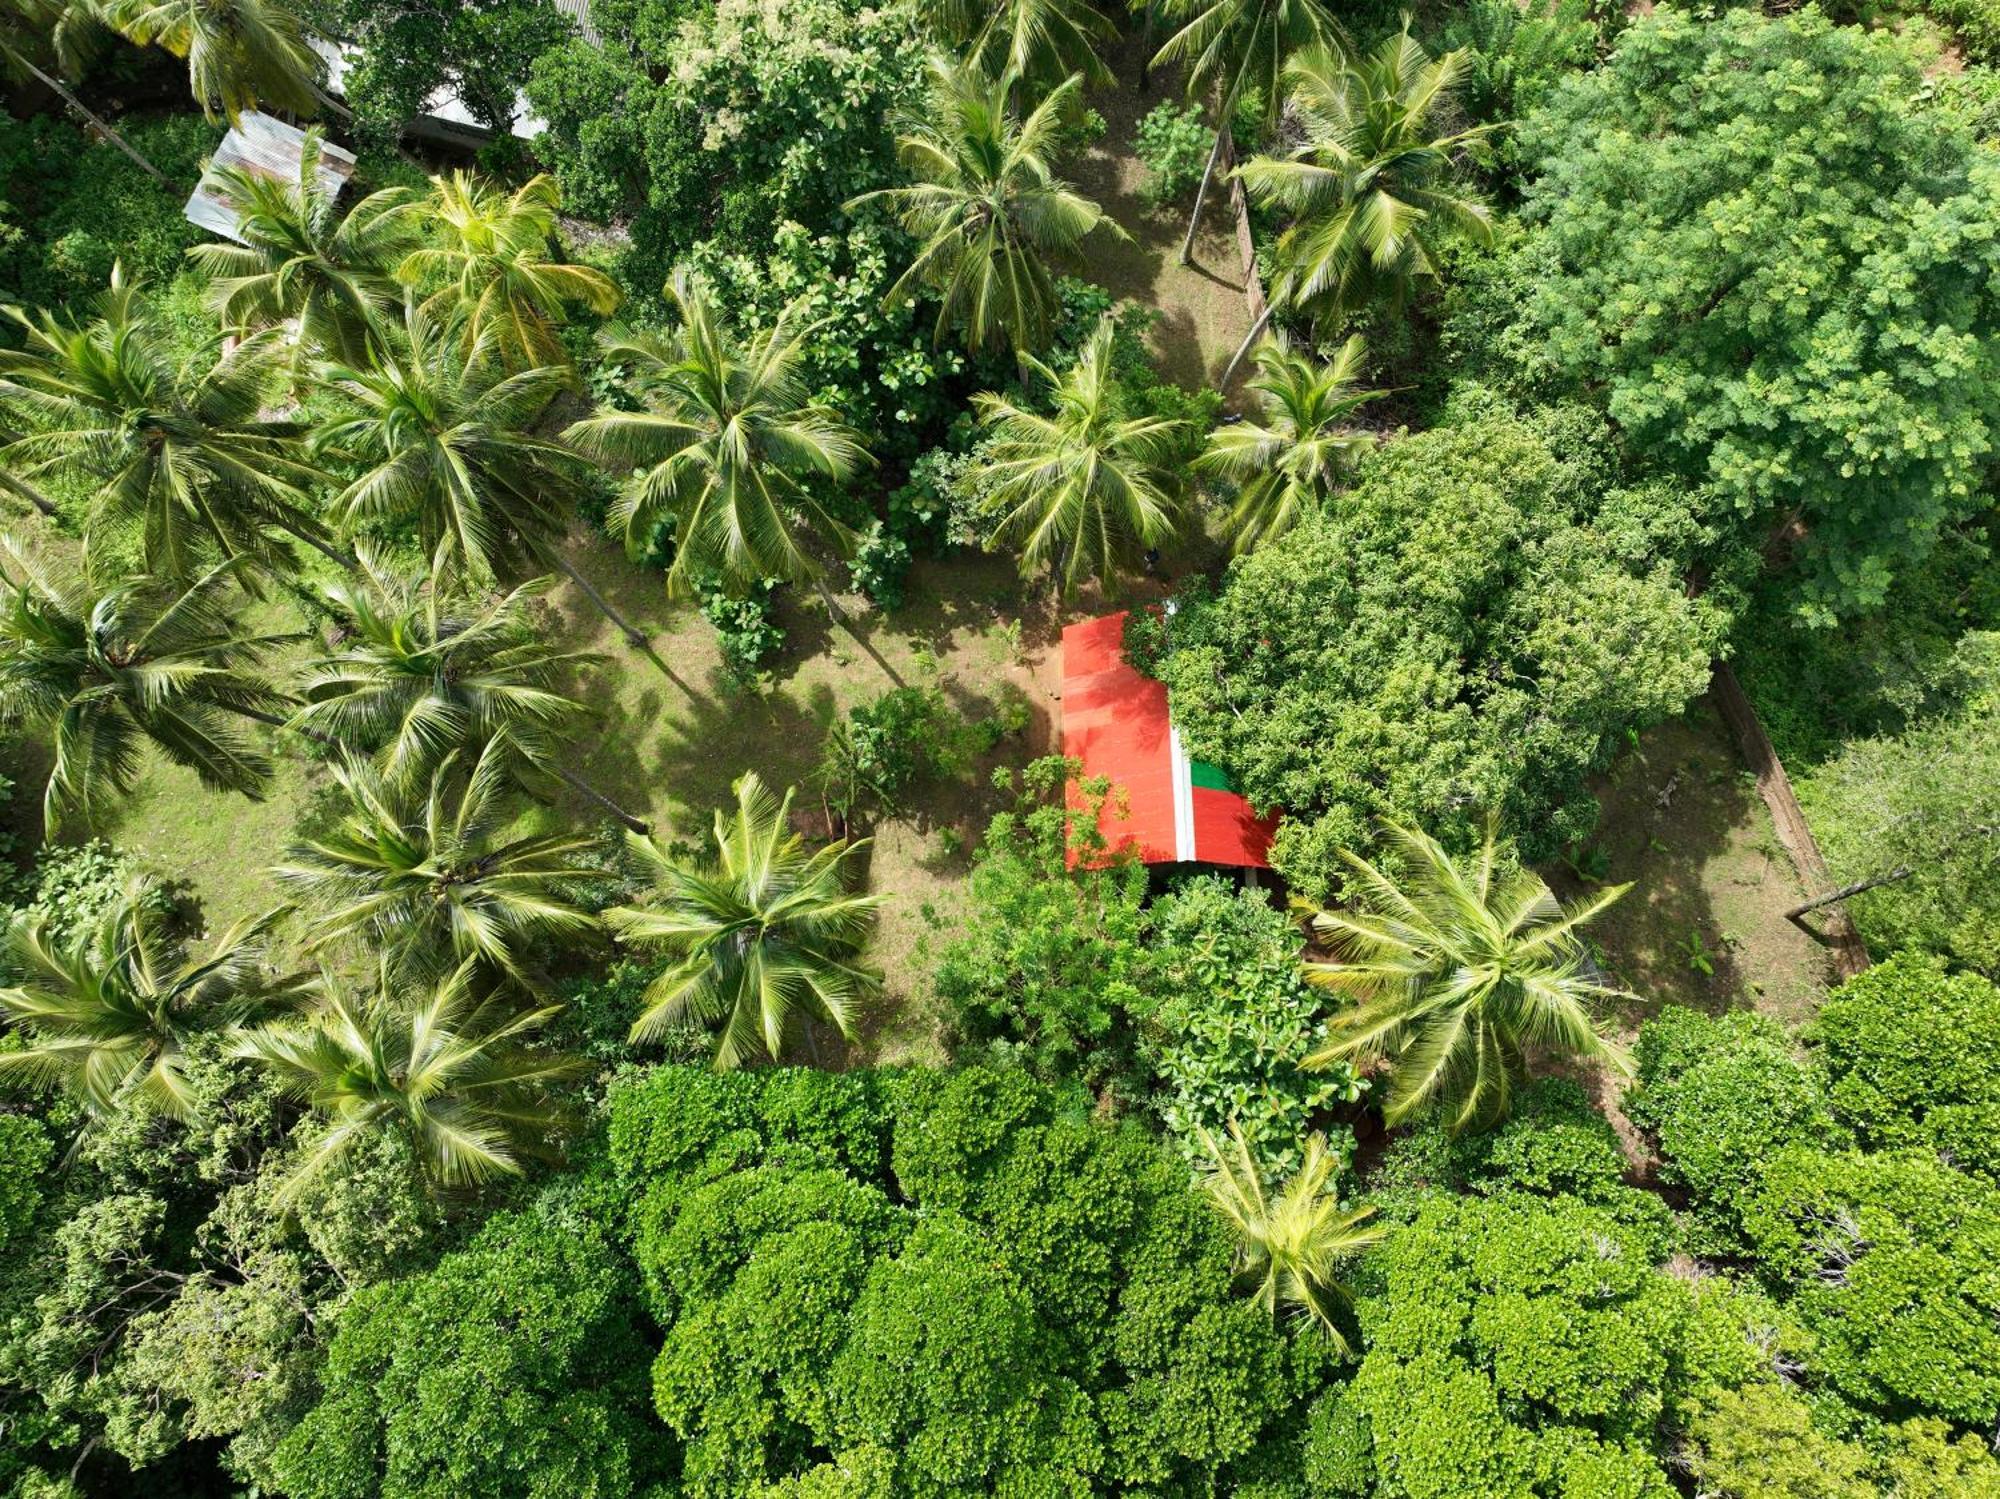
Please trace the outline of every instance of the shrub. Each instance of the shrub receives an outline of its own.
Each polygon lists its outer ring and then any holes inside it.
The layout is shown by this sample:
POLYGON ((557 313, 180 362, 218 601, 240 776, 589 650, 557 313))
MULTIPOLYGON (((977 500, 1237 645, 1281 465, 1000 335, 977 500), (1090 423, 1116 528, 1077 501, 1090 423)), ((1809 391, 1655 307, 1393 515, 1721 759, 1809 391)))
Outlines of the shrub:
POLYGON ((891 530, 886 522, 877 519, 863 533, 849 564, 850 576, 855 587, 880 609, 891 612, 901 607, 905 598, 905 583, 912 558, 907 539, 891 530))
POLYGON ((1834 1154, 1800 1143, 1779 1152, 1765 1166, 1742 1211, 1745 1234, 1761 1270, 1816 1339, 1810 1366, 1849 1402, 1886 1419, 1933 1415, 1960 1427, 1989 1430, 2000 1412, 2000 1222, 2000 1188, 1919 1154, 1834 1154))
POLYGON ((1744 1248, 1743 1214, 1764 1165, 1799 1139, 1827 1141, 1837 1128, 1809 1074, 1792 1056, 1775 1024, 1744 1011, 1713 1018, 1691 1010, 1671 1009, 1642 1028, 1637 1049, 1639 1088, 1626 1102, 1627 1115, 1654 1134, 1663 1160, 1661 1179, 1688 1191, 1692 1247, 1698 1253, 1728 1255, 1744 1248))
POLYGON ((758 681, 764 661, 783 646, 785 634, 773 617, 772 598, 779 584, 770 578, 757 581, 741 594, 733 594, 718 578, 698 578, 694 584, 702 614, 715 629, 726 670, 738 681, 746 684, 758 681))
MULTIPOLYGON (((1103 862, 1102 851, 1085 846, 1075 867, 1068 862, 1072 826, 1096 829, 1087 816, 1074 816, 1064 796, 1076 763, 1049 757, 1026 768, 1017 787, 1008 772, 996 772, 996 784, 1017 794, 1015 807, 993 817, 975 857, 966 916, 940 954, 933 984, 965 1052, 1018 1061, 1046 1079, 1076 1078, 1095 1088, 1129 1077, 1134 1045, 1131 1022, 1144 960, 1146 869, 1128 856, 1103 862)), ((1107 786, 1079 788, 1086 797, 1103 798, 1107 786)))
POLYGON ((1828 1103, 1866 1149, 1921 1147, 1935 1150, 1952 1164, 2000 1181, 2000 986, 1976 974, 1949 975, 1936 959, 1906 952, 1877 965, 1833 991, 1805 1033, 1825 1082, 1828 1103))
POLYGON ((1147 202, 1158 205, 1174 202, 1193 192, 1200 180, 1214 145, 1214 131, 1206 124, 1200 104, 1177 105, 1170 101, 1159 104, 1140 121, 1135 138, 1135 153, 1148 172, 1140 192, 1147 202))
MULTIPOLYGON (((1186 883, 1151 908, 1147 946, 1150 956, 1139 1002, 1141 1057, 1163 1085, 1154 1100, 1163 1121, 1191 1162, 1207 1158, 1198 1131, 1222 1138, 1233 1121, 1273 1180, 1290 1175, 1301 1161, 1303 1138, 1332 1106, 1358 1100, 1363 1086, 1346 1063, 1310 1073, 1299 1064, 1326 1039, 1324 995, 1304 982, 1299 965, 1301 939, 1297 928, 1256 890, 1236 890, 1219 878, 1205 878, 1186 883)), ((1351 1141, 1335 1139, 1336 1154, 1351 1154, 1351 1141)))

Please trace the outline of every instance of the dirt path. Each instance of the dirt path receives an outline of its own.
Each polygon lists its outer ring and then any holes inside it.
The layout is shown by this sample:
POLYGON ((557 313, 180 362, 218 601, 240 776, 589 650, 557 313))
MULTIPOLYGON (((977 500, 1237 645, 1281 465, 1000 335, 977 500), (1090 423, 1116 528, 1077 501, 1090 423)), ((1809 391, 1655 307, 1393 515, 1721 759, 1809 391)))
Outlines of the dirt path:
POLYGON ((1087 248, 1084 274, 1122 299, 1160 311, 1149 343, 1164 373, 1187 389, 1216 383, 1250 324, 1241 266, 1225 192, 1212 190, 1195 243, 1194 265, 1182 266, 1178 255, 1191 204, 1152 209, 1138 193, 1147 173, 1132 150, 1139 121, 1159 103, 1180 100, 1178 79, 1170 72, 1156 72, 1146 93, 1135 87, 1145 50, 1136 37, 1105 56, 1121 86, 1092 92, 1088 102, 1105 116, 1108 128, 1104 138, 1067 167, 1077 188, 1100 203, 1132 238, 1128 244, 1098 234, 1087 248))

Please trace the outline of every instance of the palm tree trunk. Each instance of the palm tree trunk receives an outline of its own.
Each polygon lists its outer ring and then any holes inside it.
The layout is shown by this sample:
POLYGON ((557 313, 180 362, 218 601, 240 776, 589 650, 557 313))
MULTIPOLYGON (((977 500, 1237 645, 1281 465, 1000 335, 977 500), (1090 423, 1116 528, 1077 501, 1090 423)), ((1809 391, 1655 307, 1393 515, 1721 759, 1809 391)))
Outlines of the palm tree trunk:
POLYGON ((1218 389, 1226 392, 1242 361, 1269 326, 1275 311, 1275 304, 1267 300, 1265 308, 1256 320, 1242 342, 1237 348, 1218 383, 1218 389))
POLYGON ((300 725, 288 719, 253 708, 237 706, 231 710, 241 716, 270 726, 295 732, 326 748, 333 749, 339 747, 339 741, 321 731, 300 725))
POLYGON ((1192 245, 1198 229, 1206 198, 1224 142, 1224 131, 1227 126, 1226 112, 1228 107, 1226 102, 1224 114, 1216 129, 1215 142, 1207 161, 1198 187, 1193 209, 1180 253, 1180 263, 1184 266, 1192 264, 1192 245))
POLYGON ((631 832, 642 835, 651 832, 650 824, 627 811, 581 778, 559 766, 548 767, 564 784, 601 807, 631 832))
POLYGON ((870 641, 861 635, 847 615, 839 606, 822 577, 816 576, 812 579, 813 585, 829 614, 874 661, 898 687, 907 685, 903 679, 870 641))
POLYGON ((279 517, 276 522, 280 528, 296 539, 311 546, 344 570, 357 573, 360 569, 359 557, 350 552, 344 552, 316 535, 310 530, 296 522, 279 517))
POLYGON ((158 168, 128 143, 110 124, 88 109, 72 91, 29 59, 20 56, 21 61, 35 78, 58 95, 69 109, 81 116, 95 129, 164 188, 170 188, 168 181, 158 168))
POLYGON ((581 590, 602 615, 620 631, 629 646, 643 654, 659 672, 690 698, 697 696, 692 689, 670 669, 654 648, 646 636, 622 616, 600 592, 560 553, 555 553, 552 558, 558 570, 581 590))

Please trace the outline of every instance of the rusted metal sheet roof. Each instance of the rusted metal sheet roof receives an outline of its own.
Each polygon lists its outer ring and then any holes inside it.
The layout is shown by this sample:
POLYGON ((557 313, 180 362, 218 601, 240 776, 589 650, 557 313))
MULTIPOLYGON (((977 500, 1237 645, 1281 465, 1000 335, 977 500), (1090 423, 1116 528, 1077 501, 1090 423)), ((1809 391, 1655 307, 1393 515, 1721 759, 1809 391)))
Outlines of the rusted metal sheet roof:
MULTIPOLYGON (((241 243, 237 210, 225 196, 219 174, 222 169, 232 167, 293 184, 298 180, 306 133, 259 111, 245 111, 223 139, 184 210, 186 219, 209 232, 241 243)), ((321 186, 336 197, 355 171, 356 159, 350 152, 322 140, 316 175, 321 186)))

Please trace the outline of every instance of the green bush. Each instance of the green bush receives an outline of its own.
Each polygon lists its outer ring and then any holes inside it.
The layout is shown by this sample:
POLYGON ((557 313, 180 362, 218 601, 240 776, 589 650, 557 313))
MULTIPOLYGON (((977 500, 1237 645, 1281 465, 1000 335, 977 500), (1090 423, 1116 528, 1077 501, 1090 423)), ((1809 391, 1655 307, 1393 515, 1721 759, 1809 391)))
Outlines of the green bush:
POLYGON ((1135 153, 1148 171, 1140 194, 1154 206, 1175 202, 1191 194, 1199 183, 1215 143, 1214 131, 1207 124, 1200 104, 1177 105, 1168 100, 1156 106, 1139 123, 1135 137, 1135 153))
POLYGON ((1990 1431, 2000 1409, 2000 1187, 1948 1168, 1926 1154, 1835 1154, 1798 1142, 1768 1160, 1743 1209, 1744 1230, 1759 1267, 1815 1338, 1810 1367, 1852 1404, 1888 1420, 1934 1415, 1962 1428, 1990 1431))
POLYGON ((223 128, 192 115, 121 121, 121 133, 168 178, 163 187, 109 143, 91 140, 59 114, 42 114, 20 121, 0 111, 0 197, 20 224, 33 227, 12 242, 0 234, 0 291, 43 306, 78 301, 102 290, 114 261, 122 261, 129 273, 162 282, 180 269, 185 250, 207 236, 183 217, 183 206, 207 156, 221 140, 223 128))
POLYGON ((782 647, 786 636, 774 617, 773 597, 779 585, 776 579, 757 580, 741 593, 734 592, 716 577, 702 577, 693 581, 701 612, 715 630, 724 665, 734 680, 747 684, 759 681, 765 661, 782 647))
POLYGON ((1321 899, 1344 878, 1337 850, 1369 848, 1378 815, 1413 821, 1457 846, 1474 839, 1485 808, 1501 813, 1529 859, 1543 859, 1590 832, 1597 810, 1584 785, 1635 729, 1678 712, 1705 688, 1725 617, 1713 603, 1686 598, 1679 537, 1645 499, 1613 488, 1602 425, 1562 411, 1525 421, 1482 392, 1463 391, 1444 426, 1383 445, 1338 505, 1232 565, 1214 600, 1187 599, 1173 621, 1170 649, 1154 670, 1169 685, 1175 721, 1191 755, 1223 765, 1254 807, 1284 809, 1272 860, 1298 895, 1321 899))
POLYGON ((1837 1126, 1812 1079, 1787 1048, 1783 1034, 1772 1022, 1744 1011, 1713 1017, 1674 1007, 1642 1027, 1637 1048, 1639 1089, 1626 1099, 1627 1116, 1654 1135, 1662 1158, 1661 1179, 1688 1192, 1691 1248, 1698 1253, 1729 1255, 1744 1248, 1743 1216, 1765 1165, 1800 1139, 1824 1142, 1838 1138, 1837 1126))
MULTIPOLYGON (((1187 882, 1149 909, 1149 958, 1140 1004, 1140 1056, 1160 1084, 1153 1103, 1190 1161, 1206 1158, 1199 1131, 1221 1138, 1233 1121, 1273 1180, 1287 1176, 1299 1165, 1304 1137, 1332 1107, 1359 1099, 1363 1085, 1346 1063, 1308 1072, 1299 1064, 1326 1041, 1326 998, 1304 982, 1299 963, 1301 936, 1296 926, 1257 890, 1237 890, 1219 877, 1187 882)), ((1335 1140, 1337 1154, 1350 1154, 1351 1141, 1335 1140)))
POLYGON ((744 1492, 786 1482, 790 1493, 845 1492, 836 1475, 872 1474, 873 1492, 931 1496, 1022 1485, 1037 1492, 1230 1490, 1229 1465, 1268 1441, 1292 1403, 1281 1339, 1256 1307, 1229 1298, 1230 1258, 1217 1221, 1193 1190, 1185 1167, 1140 1133, 1091 1120, 1085 1102, 1054 1093, 1016 1070, 840 1075, 776 1069, 730 1077, 661 1068, 623 1081, 610 1097, 611 1156, 630 1201, 634 1249, 665 1338, 653 1371, 654 1404, 682 1453, 676 1475, 689 1492, 744 1492))
POLYGON ((1832 992, 1805 1033, 1825 1081, 1827 1102, 1867 1149, 1929 1148, 1957 1167, 2000 1181, 2000 986, 1974 973, 1950 975, 1936 959, 1908 952, 1876 965, 1832 992))
MULTIPOLYGON (((967 910, 940 954, 933 982, 964 1055, 1020 1062, 1047 1080, 1078 1078, 1094 1088, 1131 1077, 1134 1042, 1132 1023, 1144 961, 1146 868, 1128 857, 1104 861, 1088 847, 1074 869, 1067 864, 1072 826, 1095 826, 1072 815, 1064 794, 1075 763, 1045 758, 1024 772, 1014 808, 993 817, 975 857, 967 910)), ((1006 771, 995 779, 1013 790, 1006 771)))

